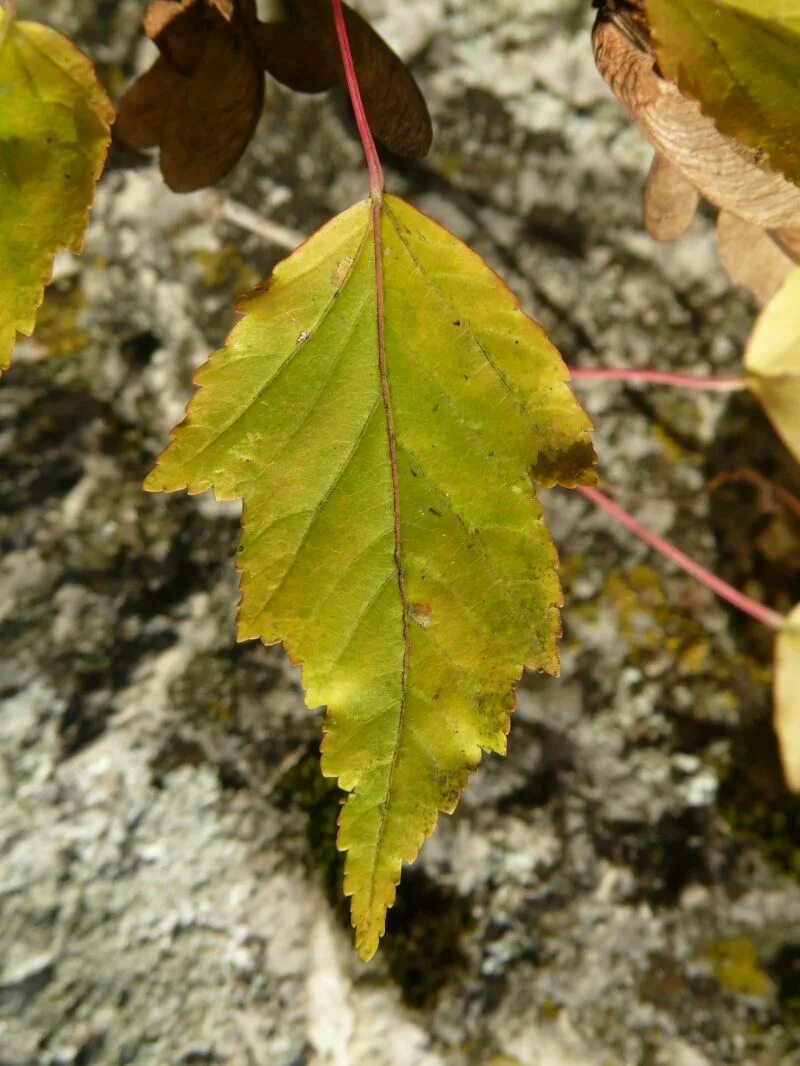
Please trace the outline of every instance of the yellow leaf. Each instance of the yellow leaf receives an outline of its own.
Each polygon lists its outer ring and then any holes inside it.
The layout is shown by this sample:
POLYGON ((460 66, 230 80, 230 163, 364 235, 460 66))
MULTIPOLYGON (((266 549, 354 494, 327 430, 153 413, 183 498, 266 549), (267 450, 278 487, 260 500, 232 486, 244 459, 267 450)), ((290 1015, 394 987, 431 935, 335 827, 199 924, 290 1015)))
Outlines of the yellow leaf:
POLYGON ((800 313, 800 266, 793 269, 777 293, 760 314, 749 340, 744 359, 748 388, 757 396, 774 427, 796 459, 800 460, 800 313))
POLYGON ((351 898, 358 950, 366 960, 376 950, 404 863, 412 861, 442 811, 451 812, 483 751, 504 752, 516 680, 524 667, 557 673, 560 593, 556 557, 533 486, 593 482, 589 423, 567 387, 568 374, 557 352, 497 276, 456 238, 398 198, 358 203, 324 227, 287 260, 244 306, 247 315, 200 372, 186 419, 146 483, 148 490, 214 490, 219 499, 244 499, 239 636, 283 643, 293 660, 302 664, 308 705, 328 705, 321 767, 350 794, 340 819, 339 847, 347 852, 344 890, 351 898))
POLYGON ((88 221, 88 210, 109 144, 113 109, 95 75, 91 63, 67 39, 41 24, 9 21, 7 14, 0 9, 0 233, 0 373, 8 367, 17 334, 31 335, 56 252, 65 247, 79 253, 88 221))
POLYGON ((788 615, 786 626, 779 631, 776 641, 775 658, 774 699, 775 704, 774 723, 779 742, 786 781, 791 791, 800 793, 800 604, 788 615))

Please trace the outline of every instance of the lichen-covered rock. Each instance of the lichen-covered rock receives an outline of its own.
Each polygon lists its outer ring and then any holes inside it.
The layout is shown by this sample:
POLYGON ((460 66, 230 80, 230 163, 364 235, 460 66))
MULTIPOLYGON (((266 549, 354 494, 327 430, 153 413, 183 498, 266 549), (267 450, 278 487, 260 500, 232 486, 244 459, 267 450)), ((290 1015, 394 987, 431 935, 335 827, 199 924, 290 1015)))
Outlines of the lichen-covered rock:
MULTIPOLYGON (((234 643, 236 510, 204 498, 146 496, 140 484, 189 395, 191 374, 233 323, 233 299, 286 252, 226 220, 207 195, 171 195, 152 166, 124 170, 117 160, 102 182, 83 259, 61 258, 36 337, 22 344, 0 395, 0 1061, 18 1066, 203 1063, 338 1066, 774 1066, 796 1062, 800 1039, 800 810, 782 789, 769 722, 769 640, 565 492, 549 492, 545 505, 561 555, 567 598, 562 680, 526 679, 505 759, 489 758, 406 877, 380 954, 367 968, 356 962, 341 900, 335 838, 338 792, 316 772, 320 717, 304 709, 297 676, 279 650, 234 643)), ((711 218, 700 217, 681 244, 659 247, 641 231, 639 196, 650 154, 592 68, 587 0, 408 0, 400 6, 374 0, 359 5, 411 61, 429 100, 438 133, 430 160, 389 171, 389 184, 473 244, 510 282, 571 362, 734 371, 754 308, 716 266, 711 218)), ((781 610, 800 598, 798 523, 771 498, 737 482, 706 493, 711 476, 748 465, 797 492, 800 476, 749 398, 685 397, 596 384, 582 389, 595 423, 602 478, 631 490, 630 505, 652 527, 781 610)), ((365 178, 343 98, 295 98, 272 85, 257 139, 219 193, 286 228, 307 233, 364 192, 365 178)), ((147 57, 135 34, 143 4, 21 1, 23 10, 78 38, 115 92, 147 57)))

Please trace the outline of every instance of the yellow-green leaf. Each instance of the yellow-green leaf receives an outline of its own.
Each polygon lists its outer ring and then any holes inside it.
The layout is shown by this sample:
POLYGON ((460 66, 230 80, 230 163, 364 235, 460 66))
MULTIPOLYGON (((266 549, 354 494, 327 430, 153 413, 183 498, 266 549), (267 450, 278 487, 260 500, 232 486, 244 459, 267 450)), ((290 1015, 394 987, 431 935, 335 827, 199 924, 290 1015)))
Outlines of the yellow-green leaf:
POLYGON ((327 705, 322 766, 350 795, 340 817, 339 848, 346 850, 345 891, 351 898, 358 950, 367 959, 375 952, 403 865, 413 860, 441 811, 451 812, 483 751, 504 752, 516 682, 524 666, 556 674, 561 594, 555 570, 557 560, 533 486, 593 481, 589 423, 567 387, 567 372, 555 348, 486 263, 447 232, 399 198, 360 202, 332 221, 292 255, 244 305, 246 314, 222 349, 200 370, 188 414, 145 486, 151 490, 213 490, 219 499, 244 499, 239 636, 283 643, 293 660, 302 664, 308 705, 327 705))
POLYGON ((646 8, 659 65, 665 76, 678 84, 682 91, 696 99, 722 132, 762 154, 771 167, 796 183, 800 183, 800 0, 646 0, 646 8))
POLYGON ((800 313, 800 267, 795 267, 761 313, 753 329, 744 357, 748 388, 757 396, 774 427, 796 459, 800 462, 800 313))
POLYGON ((0 277, 0 373, 8 367, 17 334, 31 335, 56 252, 65 247, 79 253, 88 220, 88 211, 110 142, 109 127, 115 113, 87 58, 65 38, 41 24, 13 21, 0 9, 0 277))
POLYGON ((775 706, 774 719, 787 784, 792 791, 800 793, 800 604, 789 614, 785 627, 779 631, 776 641, 775 653, 774 702, 775 706))

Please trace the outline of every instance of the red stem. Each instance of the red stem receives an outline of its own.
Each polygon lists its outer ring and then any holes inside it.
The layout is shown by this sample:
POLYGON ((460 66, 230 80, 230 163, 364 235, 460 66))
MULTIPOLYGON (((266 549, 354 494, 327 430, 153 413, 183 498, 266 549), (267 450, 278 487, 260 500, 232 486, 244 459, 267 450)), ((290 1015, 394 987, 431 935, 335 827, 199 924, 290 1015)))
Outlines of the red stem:
POLYGON ((645 528, 613 501, 596 489, 578 486, 578 491, 588 500, 608 513, 642 541, 678 566, 731 605, 770 628, 781 630, 787 621, 781 614, 745 595, 697 563, 669 542, 645 528))
POLYGON ((359 133, 368 169, 370 194, 375 199, 381 199, 384 187, 384 176, 379 157, 366 114, 359 86, 351 49, 341 0, 331 0, 334 21, 344 68, 345 78, 359 133))
POLYGON ((745 378, 739 377, 708 377, 653 370, 602 368, 574 368, 569 368, 572 379, 577 380, 586 379, 615 380, 627 382, 638 382, 665 385, 706 391, 727 392, 738 391, 746 388, 745 378))

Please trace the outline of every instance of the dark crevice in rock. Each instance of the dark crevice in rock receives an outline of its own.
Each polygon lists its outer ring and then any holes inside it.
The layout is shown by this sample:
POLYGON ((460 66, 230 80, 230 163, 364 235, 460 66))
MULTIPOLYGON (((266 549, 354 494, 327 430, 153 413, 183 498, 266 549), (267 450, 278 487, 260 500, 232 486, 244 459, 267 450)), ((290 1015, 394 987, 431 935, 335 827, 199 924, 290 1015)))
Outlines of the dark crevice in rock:
POLYGON ((420 866, 405 869, 396 904, 389 913, 382 950, 391 976, 402 992, 404 1001, 411 1007, 420 1008, 432 1006, 450 983, 465 972, 467 963, 463 939, 473 926, 472 902, 449 888, 433 881, 420 866))

